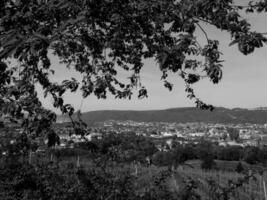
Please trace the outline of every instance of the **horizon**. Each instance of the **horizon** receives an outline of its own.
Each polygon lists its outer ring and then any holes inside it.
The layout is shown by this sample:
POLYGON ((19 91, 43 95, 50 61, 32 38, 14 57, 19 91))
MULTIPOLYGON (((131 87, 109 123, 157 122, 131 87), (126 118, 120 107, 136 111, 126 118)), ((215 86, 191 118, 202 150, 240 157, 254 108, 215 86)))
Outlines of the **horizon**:
MULTIPOLYGON (((130 111, 128 112, 135 111, 141 111, 139 112, 146 111, 161 111, 165 110, 180 109, 195 109, 203 111, 201 109, 194 107, 196 106, 192 106, 190 107, 169 107, 162 109, 147 109, 141 110, 135 109, 137 110, 129 109, 112 109, 96 110, 84 111, 80 113, 84 113, 95 112, 101 111, 99 112, 110 111, 130 111)), ((216 106, 215 109, 224 109, 233 110, 237 109, 248 110, 261 110, 259 109, 267 110, 267 106, 262 106, 251 108, 237 107, 231 108, 220 106, 216 106)), ((73 113, 75 114, 80 110, 78 110, 73 113)), ((57 114, 58 115, 62 115, 61 113, 57 114)), ((212 112, 214 111, 210 111, 208 112, 212 112)), ((63 115, 65 115, 64 113, 63 115)))

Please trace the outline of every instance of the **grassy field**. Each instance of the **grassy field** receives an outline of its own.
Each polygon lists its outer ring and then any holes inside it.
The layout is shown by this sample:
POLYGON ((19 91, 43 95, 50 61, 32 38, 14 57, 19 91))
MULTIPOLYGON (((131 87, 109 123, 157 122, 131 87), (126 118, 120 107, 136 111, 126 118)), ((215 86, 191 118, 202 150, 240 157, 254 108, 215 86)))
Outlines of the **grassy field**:
MULTIPOLYGON (((169 189, 178 192, 184 187, 184 181, 188 179, 189 177, 193 180, 197 182, 198 186, 197 193, 201 195, 202 199, 207 200, 214 200, 210 197, 211 195, 211 190, 210 186, 206 180, 212 179, 218 183, 222 189, 223 188, 229 185, 229 180, 236 181, 244 176, 244 175, 235 172, 234 170, 238 162, 239 161, 216 161, 217 169, 205 171, 200 168, 200 160, 193 160, 186 163, 190 165, 184 165, 178 168, 172 176, 167 180, 166 184, 168 185, 169 189)), ((34 153, 31 158, 31 162, 33 163, 52 161, 62 166, 68 166, 77 167, 81 166, 88 169, 93 167, 93 164, 89 154, 83 152, 79 156, 75 154, 71 150, 65 154, 68 156, 58 157, 48 153, 38 156, 34 153)), ((246 184, 236 190, 235 195, 235 200, 263 200, 264 198, 263 180, 267 182, 267 172, 261 176, 258 174, 255 175, 255 179, 251 180, 246 184)), ((141 192, 144 187, 150 185, 152 181, 154 176, 158 174, 162 171, 167 170, 167 167, 158 167, 153 165, 149 166, 145 166, 133 164, 127 164, 123 163, 124 167, 128 167, 133 175, 136 175, 137 179, 137 185, 141 192)), ((242 163, 246 169, 251 168, 256 169, 260 167, 245 164, 247 163, 242 163)), ((117 170, 115 167, 113 170, 117 170)))
MULTIPOLYGON (((207 181, 207 180, 212 179, 216 181, 222 188, 228 185, 229 185, 229 180, 237 181, 243 177, 244 177, 244 175, 233 172, 214 170, 205 171, 201 169, 197 169, 186 167, 182 168, 177 169, 178 174, 183 175, 183 177, 190 177, 196 181, 198 182, 198 187, 199 185, 198 191, 201 196, 205 199, 209 200, 209 196, 211 195, 211 188, 207 181)), ((260 175, 256 174, 254 179, 251 178, 248 182, 248 183, 237 189, 234 195, 236 196, 235 200, 252 200, 250 199, 256 200, 260 200, 264 199, 264 197, 263 180, 267 181, 267 177, 266 174, 261 177, 260 175)))
MULTIPOLYGON (((237 166, 239 162, 241 162, 244 169, 249 170, 247 169, 258 170, 263 169, 263 166, 257 165, 252 165, 247 163, 243 161, 231 161, 219 160, 215 160, 216 165, 215 168, 221 171, 226 171, 235 172, 237 166)), ((195 168, 197 169, 201 168, 201 161, 199 160, 190 160, 185 163, 193 167, 191 168, 195 168)))
MULTIPOLYGON (((177 173, 170 177, 167 183, 170 189, 178 192, 183 186, 185 180, 190 177, 198 183, 198 188, 197 192, 201 195, 203 199, 208 200, 214 200, 210 198, 211 194, 210 186, 208 184, 207 179, 213 179, 222 187, 229 185, 229 180, 236 181, 244 176, 244 175, 237 173, 233 171, 211 170, 205 171, 197 167, 197 162, 194 163, 196 164, 193 168, 186 166, 177 169, 177 173)), ((251 180, 246 184, 236 190, 235 194, 235 200, 264 200, 263 180, 267 181, 267 175, 266 173, 261 177, 259 174, 255 175, 255 179, 251 180)), ((132 166, 127 166, 132 169, 132 173, 135 174, 138 178, 137 180, 140 191, 145 186, 149 185, 154 175, 158 174, 159 172, 167 169, 166 167, 162 167, 152 166, 147 167, 135 165, 130 165, 132 166)), ((65 164, 73 163, 73 165, 77 165, 77 161, 81 165, 85 167, 90 167, 91 164, 86 157, 73 157, 67 160, 61 162, 65 164)), ((222 166, 228 165, 228 167, 232 166, 236 166, 236 162, 220 161, 216 162, 222 166)))

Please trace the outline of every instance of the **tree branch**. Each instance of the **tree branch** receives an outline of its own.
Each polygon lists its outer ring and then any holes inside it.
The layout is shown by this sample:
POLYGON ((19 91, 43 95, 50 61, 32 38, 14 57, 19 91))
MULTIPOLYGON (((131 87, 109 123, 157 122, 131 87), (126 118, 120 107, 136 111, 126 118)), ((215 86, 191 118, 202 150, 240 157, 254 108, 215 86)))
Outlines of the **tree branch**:
POLYGON ((196 23, 197 26, 201 29, 205 36, 207 40, 208 43, 209 41, 208 34, 207 33, 202 27, 199 23, 196 23))

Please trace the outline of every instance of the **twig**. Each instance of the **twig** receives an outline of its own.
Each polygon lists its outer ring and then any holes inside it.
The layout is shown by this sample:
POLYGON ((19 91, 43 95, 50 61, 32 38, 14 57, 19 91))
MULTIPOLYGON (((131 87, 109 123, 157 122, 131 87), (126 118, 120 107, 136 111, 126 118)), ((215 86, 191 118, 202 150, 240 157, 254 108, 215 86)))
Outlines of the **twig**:
POLYGON ((202 18, 196 17, 194 19, 207 23, 211 25, 216 26, 216 25, 209 21, 202 18))
POLYGON ((199 23, 196 23, 197 26, 201 29, 205 36, 208 42, 209 42, 208 34, 206 32, 199 23))
POLYGON ((70 119, 74 130, 75 130, 76 126, 75 127, 75 123, 71 115, 68 113, 68 115, 70 119))
POLYGON ((243 8, 241 9, 246 8, 257 7, 254 5, 255 6, 244 5, 246 6, 238 5, 232 5, 232 7, 237 8, 243 8))

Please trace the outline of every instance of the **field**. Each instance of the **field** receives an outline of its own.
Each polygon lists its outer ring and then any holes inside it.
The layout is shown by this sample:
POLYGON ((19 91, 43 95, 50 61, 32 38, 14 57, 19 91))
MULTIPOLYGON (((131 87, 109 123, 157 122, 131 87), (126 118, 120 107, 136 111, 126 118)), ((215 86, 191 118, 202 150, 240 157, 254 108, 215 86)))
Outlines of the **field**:
MULTIPOLYGON (((222 193, 233 185, 232 183, 236 183, 246 175, 234 172, 239 161, 226 161, 216 160, 216 169, 204 171, 200 168, 201 163, 200 160, 188 160, 185 165, 179 166, 177 170, 174 170, 172 175, 167 180, 165 183, 169 190, 174 191, 177 195, 185 188, 187 180, 193 180, 197 186, 195 192, 200 195, 202 200, 216 200, 213 196, 215 192, 222 193), (217 185, 217 190, 213 191, 215 185, 217 185)), ((92 169, 94 166, 92 159, 94 155, 86 150, 80 149, 65 149, 58 152, 56 151, 48 151, 41 153, 33 153, 28 157, 25 158, 32 164, 44 164, 50 161, 57 165, 63 169, 83 167, 85 169, 92 169)), ((120 174, 120 169, 125 168, 129 168, 130 173, 136 177, 136 184, 135 186, 140 193, 143 193, 145 188, 151 187, 155 177, 162 172, 168 170, 168 167, 161 167, 153 165, 146 166, 141 164, 133 163, 123 163, 119 164, 116 164, 117 167, 110 168, 113 174, 120 174)), ((265 173, 261 176, 256 173, 253 178, 248 179, 246 183, 234 190, 231 194, 234 200, 261 200, 265 199, 264 182, 267 182, 267 173, 265 173)), ((252 169, 252 174, 260 168, 258 165, 250 165, 244 162, 241 162, 245 169, 252 169)))
MULTIPOLYGON (((197 192, 203 199, 208 200, 214 200, 211 198, 212 194, 210 185, 208 184, 208 180, 213 180, 221 186, 222 190, 230 185, 230 180, 236 182, 244 177, 244 175, 233 171, 211 170, 206 171, 199 168, 199 161, 195 161, 193 165, 195 167, 193 168, 186 165, 178 168, 175 174, 169 179, 167 183, 170 189, 177 191, 184 187, 184 181, 190 178, 197 182, 198 187, 197 192)), ((264 181, 267 182, 267 172, 261 176, 258 174, 253 175, 253 178, 250 178, 247 183, 240 187, 234 192, 235 200, 264 200, 264 181)), ((138 183, 142 189, 142 185, 147 185, 154 175, 168 168, 162 167, 151 166, 147 167, 132 165, 131 167, 134 175, 135 173, 138 177, 138 183)), ((224 169, 234 169, 238 161, 216 161, 217 166, 222 169, 224 167, 224 169)), ((79 161, 81 165, 90 165, 86 159, 80 159, 79 161)), ((242 163, 247 168, 253 167, 255 169, 259 168, 257 167, 242 163)), ((77 164, 77 158, 76 161, 73 157, 72 161, 77 164)))
MULTIPOLYGON (((205 198, 202 199, 210 199, 211 193, 211 188, 207 181, 211 179, 213 180, 221 186, 222 190, 228 185, 229 187, 230 183, 229 180, 234 180, 232 181, 236 182, 240 179, 242 179, 243 175, 234 172, 230 172, 214 170, 205 171, 200 169, 194 169, 186 167, 187 168, 179 168, 177 172, 185 177, 190 177, 196 181, 198 182, 198 193, 203 197, 205 198)), ((248 182, 236 190, 235 194, 234 194, 237 200, 249 200, 253 199, 256 200, 260 200, 264 199, 264 195, 263 180, 267 181, 266 176, 267 175, 263 176, 255 175, 255 178, 251 178, 248 182)))

